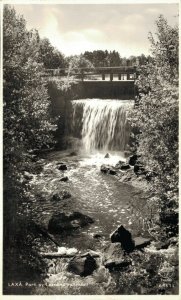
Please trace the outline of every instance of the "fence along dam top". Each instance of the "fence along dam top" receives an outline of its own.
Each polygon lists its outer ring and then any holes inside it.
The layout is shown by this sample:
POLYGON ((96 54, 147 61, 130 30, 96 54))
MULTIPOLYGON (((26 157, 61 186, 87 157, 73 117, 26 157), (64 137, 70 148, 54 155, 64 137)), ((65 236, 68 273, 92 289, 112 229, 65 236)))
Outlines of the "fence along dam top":
POLYGON ((130 100, 134 100, 137 93, 137 89, 135 86, 135 81, 138 76, 138 72, 136 67, 99 67, 95 68, 74 68, 73 70, 65 69, 46 69, 44 76, 48 77, 50 80, 54 79, 58 80, 62 80, 73 77, 78 84, 71 87, 74 95, 77 95, 76 99, 94 98, 107 99, 130 100))
POLYGON ((105 67, 83 68, 74 68, 71 70, 67 68, 51 69, 46 69, 44 76, 51 77, 58 77, 63 78, 69 76, 74 76, 76 80, 85 81, 126 81, 134 81, 138 76, 137 66, 122 66, 120 67, 105 67))

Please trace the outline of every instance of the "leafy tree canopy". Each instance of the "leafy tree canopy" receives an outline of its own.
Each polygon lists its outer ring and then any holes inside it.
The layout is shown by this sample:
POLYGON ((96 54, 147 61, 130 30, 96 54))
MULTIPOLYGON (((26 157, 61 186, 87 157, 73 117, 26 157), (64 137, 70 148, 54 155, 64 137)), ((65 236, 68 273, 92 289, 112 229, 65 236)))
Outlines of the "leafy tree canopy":
POLYGON ((141 133, 138 137, 139 146, 137 151, 142 154, 142 158, 148 169, 154 171, 157 175, 152 186, 152 191, 157 195, 161 202, 162 209, 176 208, 178 204, 178 116, 178 43, 178 27, 171 27, 162 15, 156 20, 157 30, 156 35, 150 34, 149 39, 151 43, 152 55, 152 61, 141 68, 141 73, 137 83, 140 94, 138 104, 132 112, 133 123, 132 126, 140 129, 141 133))
POLYGON ((39 62, 43 63, 45 68, 49 69, 64 68, 65 66, 65 59, 63 55, 54 47, 51 44, 47 38, 43 38, 45 39, 40 40, 39 53, 39 62))
POLYGON ((82 55, 76 55, 68 58, 67 63, 68 61, 68 78, 75 73, 73 72, 79 73, 82 80, 83 80, 85 71, 85 69, 90 70, 92 70, 94 67, 92 63, 82 55))
POLYGON ((4 116, 4 155, 5 163, 11 163, 15 166, 20 157, 22 158, 24 153, 33 149, 42 147, 42 145, 47 145, 52 142, 52 137, 51 132, 56 128, 51 122, 49 111, 49 99, 45 81, 41 78, 44 71, 44 65, 39 63, 39 58, 40 40, 37 31, 27 31, 25 21, 22 16, 17 16, 15 10, 11 7, 5 4, 4 8, 3 21, 3 68, 4 80, 3 84, 4 116))

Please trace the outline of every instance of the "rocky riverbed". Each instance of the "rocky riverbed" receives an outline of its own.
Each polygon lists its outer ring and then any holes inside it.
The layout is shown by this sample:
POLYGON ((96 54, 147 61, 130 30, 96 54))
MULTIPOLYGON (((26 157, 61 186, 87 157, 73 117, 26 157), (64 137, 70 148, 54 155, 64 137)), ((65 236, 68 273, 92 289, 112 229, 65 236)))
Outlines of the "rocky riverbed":
POLYGON ((35 162, 35 171, 31 173, 25 172, 25 179, 31 190, 29 203, 24 203, 22 209, 30 215, 31 222, 36 229, 36 235, 32 235, 33 249, 37 252, 44 264, 44 276, 40 283, 31 280, 27 288, 30 294, 135 294, 176 293, 177 288, 174 284, 174 280, 177 276, 178 261, 176 253, 177 249, 176 245, 177 241, 173 239, 166 243, 156 240, 156 232, 160 227, 153 228, 153 219, 157 217, 156 207, 151 206, 147 194, 149 179, 137 171, 132 163, 128 164, 124 159, 120 160, 118 156, 114 155, 99 156, 98 158, 81 156, 74 153, 57 151, 47 154, 35 162))

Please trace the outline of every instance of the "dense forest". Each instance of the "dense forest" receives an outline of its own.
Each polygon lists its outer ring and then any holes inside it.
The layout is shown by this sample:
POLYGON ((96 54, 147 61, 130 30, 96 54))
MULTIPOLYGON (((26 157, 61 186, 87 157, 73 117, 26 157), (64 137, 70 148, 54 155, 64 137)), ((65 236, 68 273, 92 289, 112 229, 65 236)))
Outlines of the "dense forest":
MULTIPOLYGON (((80 67, 85 64, 93 67, 120 66, 139 66, 140 75, 136 82, 139 92, 135 106, 129 112, 129 118, 132 129, 131 141, 132 152, 140 157, 141 165, 151 172, 149 190, 150 203, 157 207, 159 214, 159 225, 153 222, 151 230, 156 240, 176 238, 175 244, 178 244, 178 110, 178 88, 179 84, 178 63, 178 28, 170 26, 164 17, 160 16, 156 22, 157 28, 156 35, 150 33, 149 38, 152 52, 151 56, 140 55, 127 58, 123 57, 117 51, 97 50, 91 52, 87 51, 78 56, 67 57, 58 50, 46 39, 41 39, 37 30, 27 31, 26 22, 22 16, 17 15, 13 7, 5 5, 3 15, 3 92, 4 114, 3 118, 4 174, 4 284, 13 280, 13 275, 18 280, 30 273, 34 279, 39 280, 45 268, 44 263, 35 250, 31 248, 31 242, 27 237, 31 235, 29 221, 32 215, 31 206, 22 203, 30 203, 34 196, 28 183, 28 172, 37 172, 36 151, 55 147, 57 142, 55 138, 58 122, 58 118, 53 117, 51 103, 48 91, 48 79, 42 76, 46 69, 71 68, 75 61, 80 67)), ((173 293, 178 277, 176 267, 172 273, 173 277, 163 293, 166 293, 170 287, 169 293, 173 293)), ((128 286, 134 285, 134 278, 128 275, 126 278, 128 286)), ((144 283, 149 292, 149 280, 144 283)), ((61 88, 67 91, 67 86, 62 84, 61 88)), ((141 276, 138 267, 136 276, 141 276)), ((156 293, 162 293, 159 289, 156 293)))
MULTIPOLYGON (((142 54, 139 56, 130 56, 129 58, 123 57, 116 51, 110 51, 104 50, 106 51, 98 50, 94 50, 96 51, 88 52, 90 51, 85 51, 82 55, 84 58, 91 62, 94 67, 109 67, 128 66, 139 66, 144 65, 150 62, 151 60, 151 56, 144 56, 146 55, 142 54)), ((68 62, 69 60, 74 57, 67 57, 68 62)))

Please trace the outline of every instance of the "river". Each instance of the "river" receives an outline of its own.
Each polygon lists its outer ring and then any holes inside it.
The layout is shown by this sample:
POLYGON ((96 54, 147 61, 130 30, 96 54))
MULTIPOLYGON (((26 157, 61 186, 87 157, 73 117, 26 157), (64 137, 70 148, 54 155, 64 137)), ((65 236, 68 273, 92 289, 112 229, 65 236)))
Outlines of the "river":
MULTIPOLYGON (((112 165, 115 166, 118 161, 125 161, 124 152, 128 139, 129 132, 126 117, 127 102, 104 100, 83 100, 73 101, 73 113, 71 131, 76 136, 77 128, 82 131, 81 138, 81 146, 78 153, 72 153, 72 149, 51 152, 45 155, 36 163, 42 167, 41 171, 33 177, 30 183, 31 189, 36 196, 31 203, 31 211, 33 220, 46 228, 53 214, 60 212, 66 212, 66 213, 78 211, 92 218, 95 222, 83 228, 72 231, 59 234, 54 234, 53 237, 61 247, 74 248, 83 253, 90 250, 99 251, 103 251, 104 247, 110 243, 110 235, 118 226, 123 225, 126 229, 130 230, 133 236, 145 234, 143 225, 145 200, 143 191, 136 188, 129 184, 120 182, 119 177, 119 171, 116 176, 104 174, 99 170, 102 164, 112 165), (53 195, 63 191, 69 192, 72 197, 58 201, 52 201, 53 195), (68 170, 62 171, 57 168, 60 162, 66 164, 68 170), (68 176, 68 181, 59 181, 64 176, 68 176), (110 153, 106 159, 105 156, 108 151, 110 153)), ((100 270, 96 271, 94 275, 83 278, 69 273, 66 269, 68 261, 64 259, 47 260, 48 268, 48 277, 43 288, 36 288, 36 294, 45 294, 49 293, 62 294, 103 294, 107 293, 105 286, 112 278, 108 271, 104 268, 101 283, 97 280, 100 270), (52 289, 51 284, 59 285, 57 286, 52 289), (97 291, 94 290, 94 286, 97 286, 97 291), (56 264, 56 268, 51 266, 56 264)), ((57 246, 51 244, 49 245, 41 245, 40 251, 44 252, 49 251, 57 251, 57 246)))

